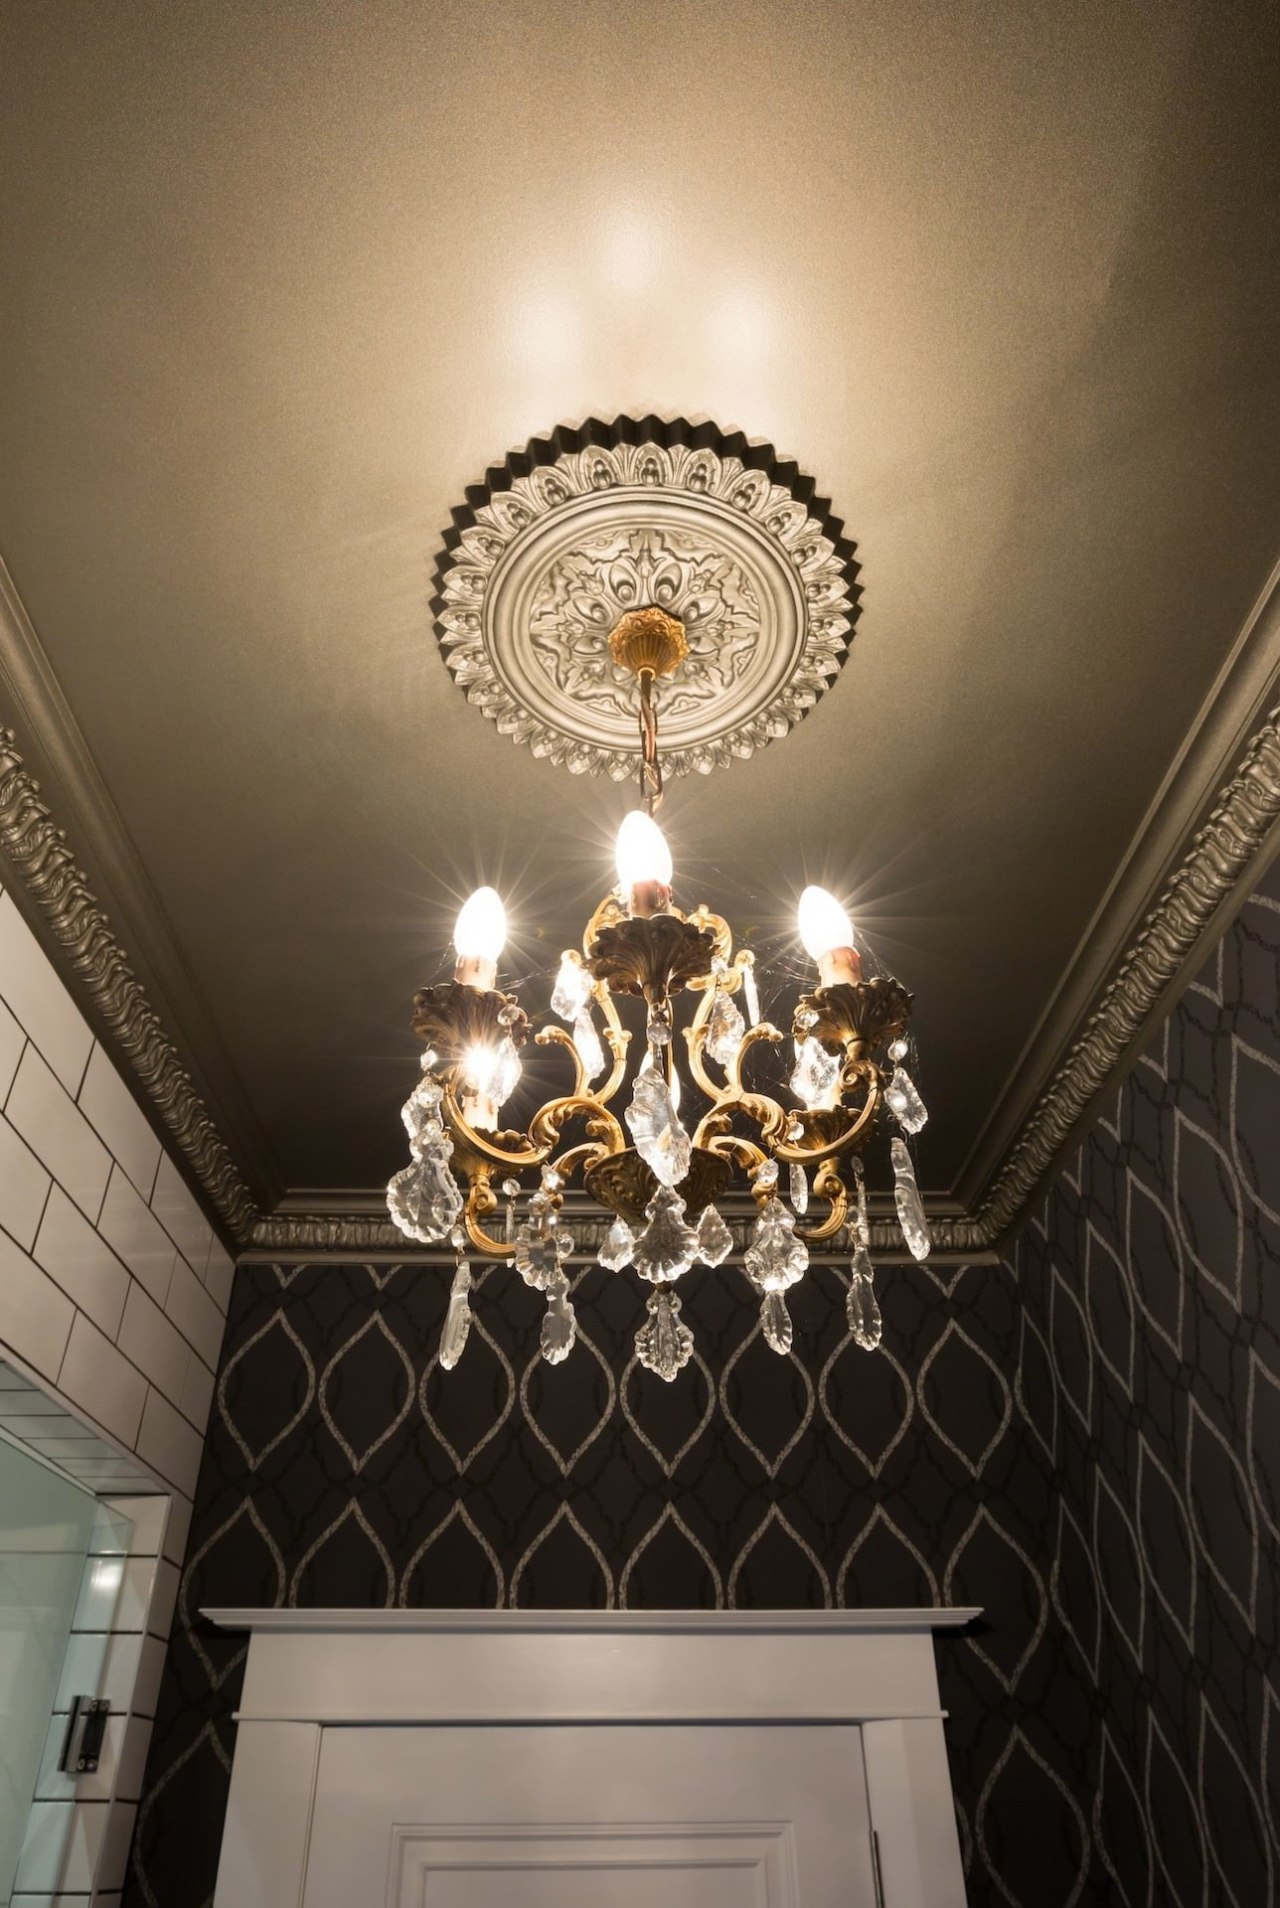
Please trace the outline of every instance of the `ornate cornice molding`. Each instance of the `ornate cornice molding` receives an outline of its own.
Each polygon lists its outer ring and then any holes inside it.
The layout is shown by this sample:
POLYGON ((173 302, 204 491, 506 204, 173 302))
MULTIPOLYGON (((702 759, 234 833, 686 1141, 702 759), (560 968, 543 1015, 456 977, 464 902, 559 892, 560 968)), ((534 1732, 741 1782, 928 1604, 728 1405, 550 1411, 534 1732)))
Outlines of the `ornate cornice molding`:
POLYGON ((18 749, 13 729, 0 729, 0 848, 20 878, 77 979, 81 982, 222 1220, 238 1240, 246 1237, 258 1213, 255 1201, 113 933, 68 845, 64 831, 56 825, 18 749))
POLYGON ((1280 708, 1276 708, 1250 743, 1240 769, 1219 793, 1219 799, 1164 886, 1065 1059, 1054 1074, 973 1215, 971 1237, 989 1247, 1004 1237, 1025 1209, 1080 1122, 1159 1010, 1165 1007, 1170 989, 1201 947, 1216 918, 1237 897, 1240 886, 1253 871, 1280 816, 1280 708))

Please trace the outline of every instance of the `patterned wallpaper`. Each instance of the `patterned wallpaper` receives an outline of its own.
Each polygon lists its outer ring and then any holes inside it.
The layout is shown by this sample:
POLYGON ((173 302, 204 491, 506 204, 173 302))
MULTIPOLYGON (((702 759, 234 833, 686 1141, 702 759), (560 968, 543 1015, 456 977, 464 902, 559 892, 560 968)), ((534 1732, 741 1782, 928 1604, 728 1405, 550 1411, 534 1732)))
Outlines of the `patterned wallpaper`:
POLYGON ((457 1372, 441 1373, 433 1357, 446 1298, 443 1275, 410 1267, 252 1266, 238 1274, 126 1902, 129 1908, 202 1908, 212 1895, 244 1645, 199 1623, 200 1604, 787 1606, 952 1602, 984 1605, 982 1625, 938 1650, 971 1903, 1046 1908, 1095 1903, 1268 1904, 1280 1811, 1280 1697, 1272 1687, 1280 1507, 1280 1297, 1265 1290, 1280 1239, 1280 878, 1246 911, 999 1267, 884 1269, 885 1350, 869 1357, 847 1338, 839 1280, 819 1268, 795 1294, 796 1356, 781 1361, 763 1346, 742 1277, 727 1267, 692 1281, 685 1309, 704 1357, 670 1389, 626 1361, 640 1308, 629 1280, 587 1270, 575 1295, 589 1340, 558 1370, 536 1358, 540 1300, 499 1275, 479 1291, 476 1328, 457 1372))

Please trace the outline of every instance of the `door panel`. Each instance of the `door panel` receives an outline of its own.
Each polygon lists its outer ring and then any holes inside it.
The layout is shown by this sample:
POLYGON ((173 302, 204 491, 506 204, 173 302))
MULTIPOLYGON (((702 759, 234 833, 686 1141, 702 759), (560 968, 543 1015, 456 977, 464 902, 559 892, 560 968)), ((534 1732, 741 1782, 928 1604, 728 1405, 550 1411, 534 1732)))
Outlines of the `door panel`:
POLYGON ((860 1731, 852 1726, 714 1725, 337 1728, 323 1732, 305 1896, 307 1908, 631 1908, 802 1908, 875 1908, 860 1731))

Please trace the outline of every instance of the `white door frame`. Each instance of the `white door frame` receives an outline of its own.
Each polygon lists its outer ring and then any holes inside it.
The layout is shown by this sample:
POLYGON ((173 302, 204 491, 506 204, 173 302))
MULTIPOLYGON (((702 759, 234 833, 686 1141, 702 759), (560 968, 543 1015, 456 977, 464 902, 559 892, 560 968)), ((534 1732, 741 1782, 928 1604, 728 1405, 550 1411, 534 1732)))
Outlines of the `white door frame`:
POLYGON ((963 1627, 981 1612, 965 1609, 713 1612, 210 1609, 201 1613, 221 1627, 251 1633, 214 1908, 297 1908, 302 1898, 322 1729, 355 1724, 658 1722, 847 1722, 862 1726, 870 1812, 878 1849, 885 1908, 964 1908, 965 1897, 932 1643, 933 1631, 963 1627))

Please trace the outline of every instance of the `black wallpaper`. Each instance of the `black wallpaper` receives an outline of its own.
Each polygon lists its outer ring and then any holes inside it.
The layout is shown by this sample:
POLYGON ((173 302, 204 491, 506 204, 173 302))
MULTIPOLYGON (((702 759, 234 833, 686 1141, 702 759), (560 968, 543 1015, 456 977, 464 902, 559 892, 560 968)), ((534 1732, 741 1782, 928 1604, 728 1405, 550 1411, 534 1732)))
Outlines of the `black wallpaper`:
POLYGON ((847 1339, 838 1275, 818 1268, 795 1293, 796 1356, 781 1361, 761 1343, 746 1282, 729 1268, 694 1275, 684 1307, 704 1359, 669 1388, 625 1360, 642 1310, 631 1277, 586 1271, 575 1295, 588 1343, 556 1370, 536 1357, 541 1301, 500 1270, 481 1286, 471 1343, 453 1375, 434 1364, 447 1280, 414 1267, 250 1266, 239 1270, 126 1898, 127 1908, 198 1908, 212 1897, 244 1645, 199 1623, 200 1604, 654 1606, 981 1603, 983 1624, 937 1646, 971 1902, 1065 1908, 1081 1903, 1269 1904, 1280 1812, 1280 1699, 1272 1689, 1280 1504, 1280 1295, 1268 1290, 1280 1241, 1280 878, 1255 898, 999 1267, 883 1269, 885 1349, 868 1356, 847 1339))

